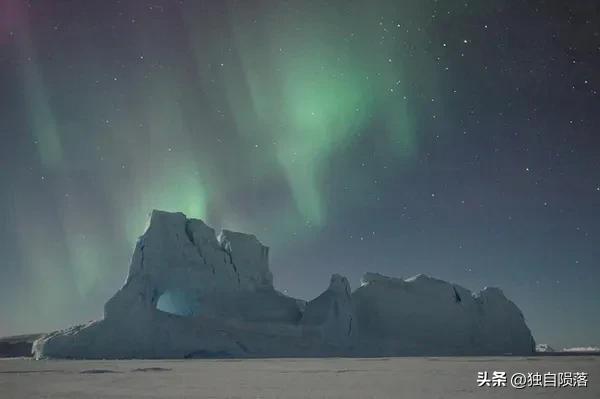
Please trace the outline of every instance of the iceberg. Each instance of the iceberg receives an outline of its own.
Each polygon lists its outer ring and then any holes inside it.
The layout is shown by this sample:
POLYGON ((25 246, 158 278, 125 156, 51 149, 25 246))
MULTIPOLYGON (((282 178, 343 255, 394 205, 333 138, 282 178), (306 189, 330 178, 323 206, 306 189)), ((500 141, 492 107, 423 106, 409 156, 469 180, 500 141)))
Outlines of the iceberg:
POLYGON ((154 210, 151 215, 149 226, 136 244, 126 282, 105 305, 103 319, 48 334, 34 341, 32 350, 35 358, 75 358, 98 359, 151 358, 333 356, 470 355, 487 355, 504 354, 527 355, 535 353, 535 342, 520 310, 498 288, 486 288, 476 294, 460 286, 423 275, 407 279, 389 277, 374 273, 366 273, 359 288, 352 292, 346 277, 334 274, 327 289, 315 299, 305 302, 285 295, 275 289, 268 262, 269 250, 253 235, 224 230, 218 234, 201 220, 188 218, 183 214, 154 210))

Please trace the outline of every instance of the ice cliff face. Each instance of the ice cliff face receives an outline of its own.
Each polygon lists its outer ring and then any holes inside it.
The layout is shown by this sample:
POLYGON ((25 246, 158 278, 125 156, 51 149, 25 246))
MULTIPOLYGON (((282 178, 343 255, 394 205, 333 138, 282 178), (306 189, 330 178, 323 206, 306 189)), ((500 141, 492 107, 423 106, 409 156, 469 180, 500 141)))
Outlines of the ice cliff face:
POLYGON ((519 309, 496 288, 487 288, 476 294, 460 286, 422 275, 405 280, 368 273, 363 278, 362 285, 353 293, 352 297, 357 317, 360 341, 357 347, 360 353, 367 355, 397 353, 416 355, 489 354, 501 354, 505 353, 522 354, 533 353, 535 345, 530 332, 519 309))
POLYGON ((50 334, 36 341, 32 349, 36 357, 85 358, 148 358, 294 356, 327 356, 332 355, 365 356, 471 354, 529 354, 534 352, 535 343, 519 309, 497 289, 488 288, 475 295, 460 286, 420 275, 406 281, 367 272, 360 287, 352 293, 346 277, 333 274, 328 289, 316 298, 306 303, 286 296, 274 289, 272 275, 268 266, 268 248, 262 245, 255 236, 225 230, 219 234, 200 220, 188 219, 183 214, 153 211, 148 229, 137 243, 125 285, 105 304, 104 319, 50 334))

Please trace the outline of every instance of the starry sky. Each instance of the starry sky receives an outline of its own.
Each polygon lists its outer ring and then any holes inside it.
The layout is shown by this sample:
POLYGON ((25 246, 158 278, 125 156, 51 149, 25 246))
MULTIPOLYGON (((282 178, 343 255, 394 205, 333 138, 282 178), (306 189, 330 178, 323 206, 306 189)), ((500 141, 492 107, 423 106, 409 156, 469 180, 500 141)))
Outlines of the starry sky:
POLYGON ((124 282, 132 250, 152 208, 183 212, 217 227, 255 233, 270 248, 276 287, 290 295, 310 300, 326 288, 331 273, 346 274, 355 288, 366 270, 405 278, 421 272, 475 289, 497 285, 520 306, 537 341, 557 347, 599 345, 600 333, 600 6, 597 1, 453 1, 419 0, 361 1, 263 1, 122 0, 118 1, 0 0, 0 335, 47 331, 101 316, 103 304, 124 282))

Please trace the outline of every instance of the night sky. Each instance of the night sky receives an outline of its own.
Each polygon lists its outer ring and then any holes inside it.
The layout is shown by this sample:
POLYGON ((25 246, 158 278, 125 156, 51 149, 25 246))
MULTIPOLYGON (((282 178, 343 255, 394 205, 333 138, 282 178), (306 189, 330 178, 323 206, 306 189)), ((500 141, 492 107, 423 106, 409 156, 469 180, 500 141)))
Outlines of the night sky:
POLYGON ((600 3, 596 1, 466 1, 398 0, 382 1, 60 1, 0 0, 0 335, 47 331, 101 316, 103 304, 124 282, 136 237, 142 234, 151 208, 181 211, 216 227, 254 233, 270 248, 276 287, 291 296, 310 299, 325 289, 332 273, 346 274, 355 288, 366 270, 405 278, 421 272, 474 289, 497 285, 521 308, 537 341, 558 347, 600 344, 600 3))

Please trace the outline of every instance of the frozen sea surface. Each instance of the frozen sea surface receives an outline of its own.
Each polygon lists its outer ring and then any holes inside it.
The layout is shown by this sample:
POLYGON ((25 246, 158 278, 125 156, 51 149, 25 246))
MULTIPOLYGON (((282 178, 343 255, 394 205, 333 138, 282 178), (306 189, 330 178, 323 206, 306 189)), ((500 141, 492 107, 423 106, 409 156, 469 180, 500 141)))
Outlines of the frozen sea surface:
POLYGON ((406 398, 411 399, 428 398, 600 398, 600 356, 549 357, 528 357, 511 357, 375 358, 371 359, 345 358, 329 358, 217 360, 142 360, 98 361, 7 359, 0 360, 0 398, 12 399, 29 398, 195 398, 345 398, 406 398), (509 386, 496 388, 477 386, 477 374, 481 371, 505 371, 509 376, 513 373, 588 372, 588 387, 534 388, 515 389, 509 386))

